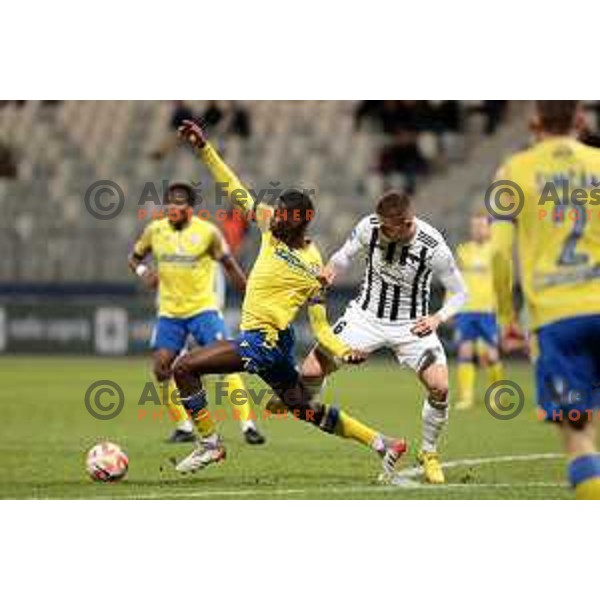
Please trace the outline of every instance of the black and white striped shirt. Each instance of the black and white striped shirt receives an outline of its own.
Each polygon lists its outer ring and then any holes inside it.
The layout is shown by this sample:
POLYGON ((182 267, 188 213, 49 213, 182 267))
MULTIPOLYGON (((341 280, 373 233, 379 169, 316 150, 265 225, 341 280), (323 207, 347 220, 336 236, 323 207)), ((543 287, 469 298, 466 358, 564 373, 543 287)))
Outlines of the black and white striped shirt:
POLYGON ((366 269, 359 296, 354 301, 357 306, 383 320, 390 321, 410 321, 429 314, 429 303, 432 277, 436 277, 453 296, 457 294, 463 297, 452 300, 452 313, 463 304, 466 294, 464 282, 457 268, 451 251, 442 236, 436 229, 420 219, 416 219, 416 232, 412 241, 406 244, 387 240, 381 231, 380 223, 376 214, 370 214, 359 222, 341 249, 332 256, 331 263, 341 270, 347 268, 352 258, 360 252, 364 253, 366 258, 366 269))

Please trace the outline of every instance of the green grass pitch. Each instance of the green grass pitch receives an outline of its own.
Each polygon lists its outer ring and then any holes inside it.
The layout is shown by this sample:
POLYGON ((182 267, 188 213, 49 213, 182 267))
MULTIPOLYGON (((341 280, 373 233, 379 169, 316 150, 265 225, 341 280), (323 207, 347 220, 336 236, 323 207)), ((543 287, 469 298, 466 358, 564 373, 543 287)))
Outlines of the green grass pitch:
MULTIPOLYGON (((228 448, 227 460, 193 476, 179 476, 168 459, 185 455, 191 445, 170 445, 164 442, 173 425, 166 419, 140 418, 139 408, 158 409, 151 404, 140 407, 138 402, 145 383, 151 380, 148 359, 109 359, 66 357, 5 357, 0 362, 2 431, 0 438, 0 498, 113 498, 132 499, 193 498, 372 499, 569 498, 573 496, 564 483, 565 458, 551 455, 560 453, 558 436, 551 426, 538 421, 535 410, 531 369, 527 364, 508 364, 505 375, 522 385, 527 398, 525 410, 513 420, 499 421, 490 416, 483 405, 484 377, 479 375, 479 403, 470 413, 452 412, 442 448, 443 461, 459 463, 446 469, 448 486, 419 485, 403 488, 378 485, 379 459, 356 443, 323 434, 305 423, 272 419, 260 423, 269 440, 265 446, 253 447, 243 444, 237 423, 230 418, 220 423, 228 448), (105 439, 121 444, 131 459, 127 480, 113 484, 93 483, 83 469, 85 453, 95 442, 105 439), (84 394, 91 382, 102 379, 114 380, 124 389, 126 401, 122 413, 113 420, 95 420, 85 409, 84 394), (464 459, 475 459, 474 464, 462 464, 464 459)), ((393 362, 384 360, 340 372, 331 379, 326 395, 359 418, 389 434, 408 436, 413 449, 401 468, 414 467, 414 449, 419 438, 422 393, 412 373, 398 368, 393 362)), ((260 384, 253 377, 248 380, 253 387, 260 384)))

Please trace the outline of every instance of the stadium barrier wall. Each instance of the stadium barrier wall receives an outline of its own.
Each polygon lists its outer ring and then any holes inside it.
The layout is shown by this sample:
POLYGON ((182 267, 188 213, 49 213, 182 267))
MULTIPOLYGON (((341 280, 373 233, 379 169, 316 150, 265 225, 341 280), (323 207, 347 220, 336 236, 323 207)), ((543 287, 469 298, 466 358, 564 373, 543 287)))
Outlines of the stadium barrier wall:
MULTIPOLYGON (((68 290, 30 289, 25 293, 0 294, 0 353, 11 354, 59 354, 115 356, 142 354, 148 354, 155 318, 155 308, 149 296, 134 289, 123 293, 115 293, 114 289, 104 289, 100 286, 92 293, 88 290, 74 289, 68 290)), ((355 296, 355 288, 339 288, 328 295, 328 311, 332 323, 341 315, 347 302, 355 296)), ((295 325, 299 351, 304 352, 315 342, 303 314, 295 325)), ((238 331, 240 299, 232 295, 229 306, 223 312, 229 331, 233 333, 238 331)), ((444 332, 447 341, 452 342, 448 332, 444 332)))

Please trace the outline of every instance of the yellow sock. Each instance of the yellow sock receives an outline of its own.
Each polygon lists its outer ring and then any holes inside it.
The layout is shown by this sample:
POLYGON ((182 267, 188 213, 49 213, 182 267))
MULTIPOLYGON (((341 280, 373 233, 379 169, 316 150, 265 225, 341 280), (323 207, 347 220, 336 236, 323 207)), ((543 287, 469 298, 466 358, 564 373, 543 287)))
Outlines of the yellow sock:
POLYGON ((216 432, 216 426, 208 408, 205 408, 200 411, 196 417, 195 422, 198 431, 201 437, 208 437, 216 432))
POLYGON ((489 366, 487 370, 488 380, 489 385, 491 385, 498 381, 502 380, 504 376, 503 367, 500 361, 499 361, 489 366))
POLYGON ((575 490, 576 500, 600 500, 600 476, 592 479, 587 480, 578 485, 575 490))
POLYGON ((170 419, 177 424, 179 424, 189 419, 189 416, 180 401, 178 391, 175 383, 173 379, 170 379, 168 383, 164 383, 162 393, 167 394, 166 401, 170 419))
POLYGON ((458 391, 459 401, 465 404, 470 404, 473 402, 474 394, 475 376, 476 376, 475 366, 472 361, 459 362, 457 369, 458 391))
POLYGON ((570 483, 575 489, 576 500, 600 500, 600 454, 584 454, 573 458, 570 462, 568 468, 568 475, 570 483))
POLYGON ((353 439, 366 446, 371 448, 374 447, 375 440, 381 436, 374 430, 342 411, 339 412, 339 418, 335 432, 338 436, 346 438, 353 439))
POLYGON ((223 379, 226 384, 227 396, 233 410, 235 418, 243 422, 255 419, 253 408, 253 404, 242 378, 239 373, 226 375, 223 379), (239 392, 240 389, 244 394, 239 392))

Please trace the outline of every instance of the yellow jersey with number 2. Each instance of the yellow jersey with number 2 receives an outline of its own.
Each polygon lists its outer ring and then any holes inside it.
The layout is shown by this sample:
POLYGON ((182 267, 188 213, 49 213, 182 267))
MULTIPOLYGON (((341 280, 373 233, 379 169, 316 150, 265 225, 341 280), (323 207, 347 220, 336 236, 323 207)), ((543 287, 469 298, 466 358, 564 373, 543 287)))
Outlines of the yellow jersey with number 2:
POLYGON ((522 208, 509 220, 496 221, 493 227, 494 253, 494 277, 501 323, 505 324, 510 320, 512 311, 511 280, 512 242, 515 235, 523 290, 533 330, 559 320, 578 316, 600 314, 600 189, 600 150, 586 146, 570 137, 556 136, 540 142, 530 149, 512 156, 499 171, 496 180, 508 180, 516 183, 523 192, 522 208))

